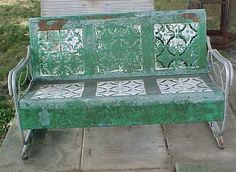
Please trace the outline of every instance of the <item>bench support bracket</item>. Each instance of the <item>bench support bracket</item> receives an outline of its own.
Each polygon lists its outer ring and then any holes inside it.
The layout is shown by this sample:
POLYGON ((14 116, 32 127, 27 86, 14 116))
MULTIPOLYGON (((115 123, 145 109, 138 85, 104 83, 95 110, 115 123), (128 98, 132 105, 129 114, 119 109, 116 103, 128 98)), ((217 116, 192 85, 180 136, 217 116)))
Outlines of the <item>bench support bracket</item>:
MULTIPOLYGON (((27 160, 28 158, 28 153, 32 143, 33 137, 33 130, 29 130, 26 135, 23 141, 23 146, 21 155, 21 159, 23 160, 27 160)), ((22 133, 23 135, 25 134, 23 133, 22 133)))
POLYGON ((225 97, 225 99, 224 118, 222 122, 212 121, 214 122, 209 122, 209 126, 212 131, 217 142, 218 146, 221 150, 225 148, 225 144, 223 139, 223 135, 225 128, 227 115, 228 101, 230 89, 230 85, 231 87, 233 83, 233 67, 230 61, 226 59, 222 56, 218 50, 214 49, 212 49, 209 36, 207 38, 208 55, 208 59, 209 71, 211 80, 217 84, 223 90, 225 97))
POLYGON ((225 147, 225 145, 223 137, 223 133, 221 131, 219 126, 217 122, 209 122, 209 126, 216 140, 217 144, 219 148, 220 149, 224 149, 225 147))

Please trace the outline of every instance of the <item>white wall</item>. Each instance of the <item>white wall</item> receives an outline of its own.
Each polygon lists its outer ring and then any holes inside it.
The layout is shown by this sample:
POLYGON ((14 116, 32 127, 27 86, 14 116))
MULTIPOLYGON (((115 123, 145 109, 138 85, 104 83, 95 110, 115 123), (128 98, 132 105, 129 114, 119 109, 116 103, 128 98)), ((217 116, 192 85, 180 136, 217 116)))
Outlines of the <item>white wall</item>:
POLYGON ((59 16, 83 14, 92 13, 109 13, 120 12, 135 11, 154 10, 154 4, 153 0, 41 0, 41 16, 59 16))

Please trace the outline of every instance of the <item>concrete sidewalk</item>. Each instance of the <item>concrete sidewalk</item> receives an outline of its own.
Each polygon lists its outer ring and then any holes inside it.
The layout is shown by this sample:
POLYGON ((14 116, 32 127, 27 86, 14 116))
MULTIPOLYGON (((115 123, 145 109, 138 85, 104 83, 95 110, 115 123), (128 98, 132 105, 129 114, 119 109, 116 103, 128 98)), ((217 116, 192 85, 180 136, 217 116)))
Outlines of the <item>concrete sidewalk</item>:
POLYGON ((159 125, 147 126, 120 127, 102 128, 69 129, 65 130, 49 130, 46 135, 46 138, 37 139, 33 145, 29 160, 24 162, 20 160, 21 143, 18 133, 17 126, 14 124, 10 129, 0 151, 0 171, 3 172, 15 171, 34 172, 41 172, 45 171, 50 172, 66 172, 83 170, 84 171, 115 171, 131 170, 146 171, 169 172, 171 168, 171 163, 168 153, 163 134, 162 129, 159 125))
MULTIPOLYGON (((162 127, 160 125, 144 126, 121 127, 99 128, 72 129, 56 130, 49 130, 46 135, 46 138, 38 138, 34 143, 29 159, 24 162, 20 159, 20 155, 22 146, 15 122, 10 129, 4 141, 0 150, 0 172, 66 172, 85 171, 92 172, 96 171, 100 172, 107 171, 122 172, 120 171, 141 172, 174 172, 174 168, 177 161, 178 170, 183 170, 177 172, 190 172, 189 169, 198 168, 198 170, 193 172, 199 172, 199 162, 204 162, 206 167, 213 166, 219 162, 227 165, 228 162, 236 162, 236 117, 233 111, 229 109, 224 139, 227 147, 223 150, 219 150, 210 129, 206 123, 169 125, 162 127)), ((236 88, 231 91, 231 106, 236 104, 236 88)), ((227 168, 227 172, 236 171, 235 163, 231 163, 227 168)), ((236 66, 236 59, 232 59, 233 64, 236 66)))
POLYGON ((16 172, 20 171, 29 172, 60 172, 85 171, 115 171, 119 172, 124 170, 142 172, 154 171, 157 172, 174 172, 174 167, 176 162, 201 161, 217 161, 224 162, 236 160, 236 118, 232 111, 229 111, 228 121, 224 137, 227 147, 223 150, 219 150, 209 128, 205 123, 199 124, 188 124, 170 125, 163 127, 158 125, 146 126, 119 127, 101 128, 70 129, 64 130, 49 130, 46 135, 46 138, 38 138, 32 148, 29 160, 24 162, 20 160, 21 144, 17 128, 15 124, 11 127, 1 148, 0 153, 0 172, 16 172))

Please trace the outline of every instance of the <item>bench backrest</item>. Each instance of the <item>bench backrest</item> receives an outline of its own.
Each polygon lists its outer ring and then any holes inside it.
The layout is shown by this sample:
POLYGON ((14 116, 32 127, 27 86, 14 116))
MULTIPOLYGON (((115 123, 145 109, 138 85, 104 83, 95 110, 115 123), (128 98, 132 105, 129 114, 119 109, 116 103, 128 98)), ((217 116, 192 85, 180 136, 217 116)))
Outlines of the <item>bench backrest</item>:
POLYGON ((68 17, 32 18, 29 23, 30 31, 31 64, 32 68, 33 79, 59 80, 63 79, 67 80, 93 78, 133 76, 185 74, 202 73, 207 72, 206 51, 206 22, 204 10, 184 10, 180 11, 155 11, 117 14, 91 15, 85 15, 68 17))

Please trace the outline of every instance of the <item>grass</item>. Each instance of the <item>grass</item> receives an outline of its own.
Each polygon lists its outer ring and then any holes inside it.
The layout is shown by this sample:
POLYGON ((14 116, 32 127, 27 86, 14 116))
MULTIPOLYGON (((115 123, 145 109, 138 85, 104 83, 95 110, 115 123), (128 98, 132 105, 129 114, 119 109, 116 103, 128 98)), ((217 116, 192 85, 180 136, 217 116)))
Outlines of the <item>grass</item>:
POLYGON ((9 100, 7 96, 3 95, 1 95, 0 98, 0 108, 1 106, 0 111, 0 143, 8 129, 10 120, 13 118, 14 114, 12 106, 12 102, 9 100))
POLYGON ((0 81, 3 81, 6 77, 9 70, 16 65, 16 64, 21 58, 25 56, 25 48, 28 43, 28 30, 27 21, 29 17, 34 16, 39 16, 39 3, 36 1, 23 0, 19 1, 15 1, 11 0, 9 3, 3 2, 5 1, 0 1, 0 38, 1 42, 0 51, 0 81))
POLYGON ((13 68, 21 58, 25 57, 26 53, 26 48, 29 41, 28 32, 28 18, 40 15, 39 5, 39 1, 35 0, 0 0, 0 42, 1 40, 0 47, 0 141, 2 137, 3 138, 8 128, 10 120, 14 117, 13 103, 8 95, 6 81, 9 70, 13 68))
POLYGON ((184 9, 188 8, 188 0, 156 0, 154 1, 155 9, 158 10, 169 10, 184 9))

